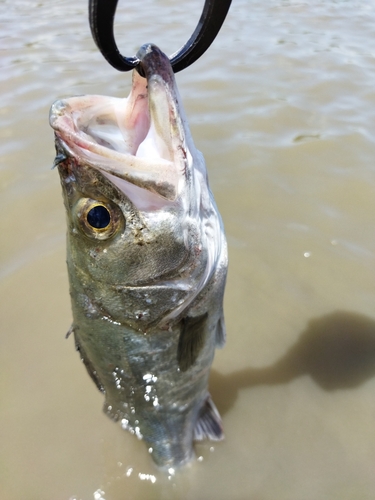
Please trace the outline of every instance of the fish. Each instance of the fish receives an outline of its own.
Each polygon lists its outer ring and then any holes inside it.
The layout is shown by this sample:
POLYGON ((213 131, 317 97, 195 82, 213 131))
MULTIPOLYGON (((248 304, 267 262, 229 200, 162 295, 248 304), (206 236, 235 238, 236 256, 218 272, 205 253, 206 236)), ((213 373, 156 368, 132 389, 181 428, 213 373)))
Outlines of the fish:
POLYGON ((133 71, 131 92, 128 98, 89 95, 66 98, 55 102, 50 109, 50 124, 54 130, 56 153, 55 164, 59 173, 67 218, 67 261, 73 321, 68 334, 73 333, 77 350, 90 376, 105 398, 104 412, 145 443, 154 462, 161 468, 180 467, 194 459, 194 442, 205 439, 220 440, 224 437, 221 418, 208 390, 209 373, 216 348, 224 347, 225 339, 223 301, 228 262, 227 247, 223 224, 210 189, 203 156, 194 145, 169 59, 156 45, 146 44, 138 51, 139 67, 133 71))

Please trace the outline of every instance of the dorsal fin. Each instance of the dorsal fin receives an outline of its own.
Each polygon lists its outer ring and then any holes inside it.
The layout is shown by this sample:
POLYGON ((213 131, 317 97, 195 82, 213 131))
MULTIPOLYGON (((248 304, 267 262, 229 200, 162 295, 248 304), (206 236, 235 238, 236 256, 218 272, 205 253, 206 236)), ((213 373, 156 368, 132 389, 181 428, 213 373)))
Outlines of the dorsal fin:
POLYGON ((194 364, 204 344, 206 328, 206 324, 208 313, 203 314, 203 315, 192 317, 187 316, 181 320, 181 328, 177 353, 177 359, 180 370, 185 371, 194 364))

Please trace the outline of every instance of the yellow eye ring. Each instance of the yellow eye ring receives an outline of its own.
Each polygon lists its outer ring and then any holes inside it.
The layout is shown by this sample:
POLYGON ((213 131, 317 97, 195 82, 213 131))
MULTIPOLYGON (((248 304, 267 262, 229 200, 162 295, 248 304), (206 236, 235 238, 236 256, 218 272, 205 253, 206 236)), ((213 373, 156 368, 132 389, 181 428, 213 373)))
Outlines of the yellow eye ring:
POLYGON ((88 198, 83 198, 76 203, 75 211, 78 222, 81 229, 85 234, 91 238, 102 240, 108 239, 118 230, 121 225, 123 218, 121 211, 116 205, 109 203, 95 200, 88 198))

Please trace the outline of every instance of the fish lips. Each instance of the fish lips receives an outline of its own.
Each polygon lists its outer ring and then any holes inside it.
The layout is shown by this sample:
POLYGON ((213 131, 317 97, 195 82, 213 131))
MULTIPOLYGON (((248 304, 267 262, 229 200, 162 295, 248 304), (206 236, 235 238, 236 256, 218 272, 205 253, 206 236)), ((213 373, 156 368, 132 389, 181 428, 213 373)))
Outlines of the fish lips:
POLYGON ((52 106, 50 114, 50 123, 62 148, 79 163, 99 170, 125 194, 140 209, 150 207, 162 207, 173 203, 186 192, 194 163, 192 154, 195 150, 179 96, 172 68, 168 57, 154 45, 148 44, 141 47, 137 55, 140 61, 139 71, 146 76, 141 76, 137 70, 133 71, 132 89, 128 98, 116 98, 96 95, 74 97, 55 102, 52 106))

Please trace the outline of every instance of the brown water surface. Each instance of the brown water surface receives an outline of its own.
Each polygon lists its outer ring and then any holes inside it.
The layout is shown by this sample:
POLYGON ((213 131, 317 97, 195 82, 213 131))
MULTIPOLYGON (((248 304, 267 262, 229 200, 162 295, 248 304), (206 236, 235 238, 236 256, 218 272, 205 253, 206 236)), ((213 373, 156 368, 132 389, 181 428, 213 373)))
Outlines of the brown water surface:
MULTIPOLYGON (((210 388, 224 419, 226 441, 218 444, 207 443, 197 446, 197 460, 180 473, 164 477, 152 464, 143 444, 101 414, 102 396, 95 388, 74 351, 73 339, 64 340, 71 318, 65 260, 65 218, 57 172, 49 170, 54 157, 53 135, 47 121, 51 102, 64 96, 95 93, 126 97, 130 87, 130 74, 119 74, 106 63, 95 47, 88 29, 86 1, 3 0, 0 20, 1 162, 0 169, 1 205, 0 298, 1 309, 0 392, 0 499, 5 500, 212 500, 371 500, 375 494, 375 134, 375 5, 372 1, 293 0, 235 0, 225 26, 213 46, 195 65, 176 76, 197 147, 205 154, 212 187, 225 224, 229 244, 230 266, 225 305, 228 339, 226 348, 216 354, 210 388)), ((131 0, 120 3, 116 31, 122 51, 131 56, 142 43, 152 41, 171 54, 186 40, 199 17, 203 1, 131 0)))

